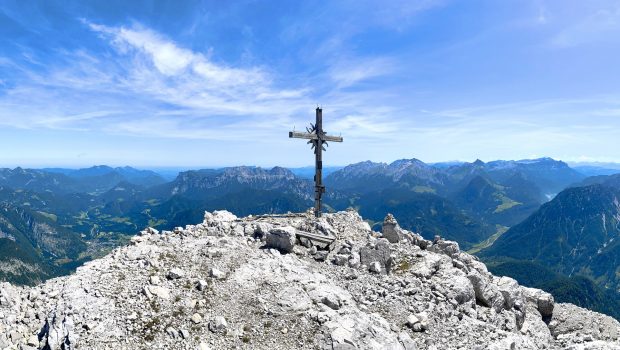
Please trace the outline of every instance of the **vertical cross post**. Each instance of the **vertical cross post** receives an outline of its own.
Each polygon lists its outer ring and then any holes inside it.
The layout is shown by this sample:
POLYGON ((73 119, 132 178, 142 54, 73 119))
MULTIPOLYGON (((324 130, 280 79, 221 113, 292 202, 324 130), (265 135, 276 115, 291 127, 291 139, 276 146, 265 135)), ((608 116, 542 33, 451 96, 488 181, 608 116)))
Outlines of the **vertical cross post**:
MULTIPOLYGON (((314 178, 315 182, 315 217, 321 217, 321 201, 322 195, 325 191, 325 188, 322 183, 322 144, 320 141, 315 147, 315 174, 314 178)), ((318 137, 318 141, 322 140, 323 133, 322 122, 322 110, 317 107, 316 112, 316 122, 315 126, 318 137)))
POLYGON ((297 132, 293 131, 288 133, 290 138, 296 138, 307 139, 309 144, 311 144, 315 154, 315 174, 314 178, 315 184, 315 204, 314 209, 315 217, 319 218, 321 215, 321 204, 322 194, 325 193, 325 187, 322 183, 322 151, 326 151, 323 145, 328 146, 327 141, 338 142, 343 142, 343 138, 338 136, 329 136, 323 131, 322 118, 322 109, 318 107, 316 109, 316 120, 314 126, 312 123, 310 128, 306 128, 306 133, 297 132))

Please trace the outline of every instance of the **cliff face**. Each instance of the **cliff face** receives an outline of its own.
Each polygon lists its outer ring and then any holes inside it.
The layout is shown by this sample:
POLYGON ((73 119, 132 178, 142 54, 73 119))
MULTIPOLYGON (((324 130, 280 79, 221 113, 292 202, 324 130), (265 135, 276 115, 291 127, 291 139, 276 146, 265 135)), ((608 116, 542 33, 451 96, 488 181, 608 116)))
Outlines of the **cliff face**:
POLYGON ((620 324, 611 318, 568 304, 555 304, 552 296, 539 290, 522 287, 510 278, 493 276, 475 257, 460 251, 456 243, 439 239, 432 242, 400 228, 393 217, 386 218, 383 236, 373 232, 356 212, 327 214, 317 222, 308 214, 238 218, 227 212, 206 213, 204 223, 161 233, 149 228, 133 239, 131 245, 119 248, 104 258, 87 263, 73 275, 55 279, 30 289, 0 283, 0 349, 228 349, 232 348, 263 349, 558 349, 619 349, 620 324))

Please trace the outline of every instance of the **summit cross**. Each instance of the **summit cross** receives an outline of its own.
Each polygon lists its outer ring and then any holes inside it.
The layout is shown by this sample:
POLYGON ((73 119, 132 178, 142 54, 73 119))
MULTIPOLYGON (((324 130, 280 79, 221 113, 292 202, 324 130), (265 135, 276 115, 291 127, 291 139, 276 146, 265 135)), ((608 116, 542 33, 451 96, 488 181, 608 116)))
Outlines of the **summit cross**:
POLYGON ((316 109, 316 121, 314 125, 311 123, 309 128, 305 128, 307 132, 297 132, 293 131, 289 132, 289 138, 296 138, 307 139, 309 144, 311 144, 315 154, 315 174, 314 178, 315 184, 315 205, 314 209, 315 217, 319 218, 321 215, 321 198, 323 193, 325 193, 325 187, 322 183, 322 151, 326 151, 323 145, 328 146, 327 141, 334 142, 343 142, 343 138, 339 136, 329 136, 324 132, 322 124, 322 109, 318 107, 316 109))

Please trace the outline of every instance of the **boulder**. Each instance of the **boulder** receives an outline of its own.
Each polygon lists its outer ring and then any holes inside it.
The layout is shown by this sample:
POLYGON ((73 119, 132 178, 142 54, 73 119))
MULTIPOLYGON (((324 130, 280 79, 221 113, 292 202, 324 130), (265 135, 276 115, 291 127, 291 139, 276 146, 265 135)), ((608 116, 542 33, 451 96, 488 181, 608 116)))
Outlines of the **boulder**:
POLYGON ((551 317, 553 313, 555 301, 552 295, 539 289, 532 288, 522 287, 523 293, 526 300, 534 305, 538 310, 543 317, 551 317))
POLYGON ((223 279, 226 277, 226 273, 216 268, 212 267, 209 270, 209 276, 216 279, 223 279))
POLYGON ((149 286, 146 293, 148 298, 148 292, 153 295, 157 296, 158 298, 165 299, 169 299, 170 297, 170 293, 169 289, 164 287, 158 286, 149 286))
POLYGON ((225 332, 228 326, 228 325, 224 317, 220 316, 216 316, 209 324, 209 328, 212 332, 217 333, 225 332))
POLYGON ((460 251, 459 245, 457 242, 444 240, 439 238, 428 250, 438 253, 444 254, 450 256, 451 258, 455 258, 459 255, 460 251))
POLYGON ((177 338, 178 336, 179 335, 177 330, 171 327, 167 327, 165 331, 171 338, 177 338))
POLYGON ((328 251, 317 251, 314 255, 314 259, 318 261, 324 261, 326 260, 329 253, 328 251))
POLYGON ((407 326, 413 330, 415 332, 420 332, 426 330, 428 326, 428 315, 425 311, 417 314, 410 314, 407 318, 407 326))
POLYGON ((151 234, 154 235, 159 234, 159 231, 156 229, 152 227, 149 227, 144 230, 149 234, 151 234))
POLYGON ((405 350, 417 350, 415 343, 412 338, 411 338, 407 332, 404 331, 400 333, 399 332, 398 339, 404 349, 405 350))
POLYGON ((237 220, 236 216, 228 211, 224 210, 217 210, 212 213, 205 212, 204 219, 204 223, 210 226, 216 225, 218 223, 228 223, 237 220))
POLYGON ((167 275, 167 278, 172 280, 177 279, 179 279, 185 276, 185 272, 183 270, 176 268, 174 268, 170 270, 167 275))
POLYGON ((161 280, 158 276, 152 275, 154 276, 150 276, 149 280, 152 285, 157 285, 161 284, 161 280))
POLYGON ((412 327, 416 324, 419 323, 419 320, 416 315, 412 314, 410 314, 407 318, 407 326, 412 327))
POLYGON ((360 249, 360 259, 361 265, 365 265, 370 267, 372 263, 377 262, 380 264, 382 271, 389 273, 391 269, 393 261, 391 255, 390 244, 388 240, 384 238, 380 238, 374 246, 367 246, 360 249))
POLYGON ((338 254, 334 256, 333 262, 335 265, 342 266, 346 265, 348 261, 349 257, 348 255, 338 254))
POLYGON ((331 293, 326 295, 322 298, 321 302, 334 310, 336 310, 340 309, 340 301, 336 293, 331 293))
MULTIPOLYGON (((43 348, 53 350, 70 348, 70 344, 74 341, 73 326, 73 322, 71 318, 63 314, 62 310, 56 310, 51 312, 45 320, 45 323, 39 336, 41 340, 40 344, 43 348)), ((14 343, 17 343, 16 339, 13 339, 13 334, 10 335, 14 343)))
POLYGON ((284 227, 278 227, 270 229, 266 237, 266 247, 273 248, 277 249, 283 252, 288 253, 292 252, 295 245, 296 239, 296 229, 290 226, 284 227))
POLYGON ((196 313, 195 313, 191 316, 191 320, 194 324, 198 324, 202 322, 202 316, 200 314, 196 313))
POLYGON ((208 287, 208 283, 204 280, 199 280, 197 283, 197 289, 201 291, 205 291, 208 287))
POLYGON ((476 298, 474 289, 472 284, 465 274, 459 270, 449 270, 449 272, 440 274, 433 278, 434 281, 445 290, 446 297, 449 299, 454 299, 459 305, 475 303, 476 298))
POLYGON ((406 238, 410 240, 412 244, 417 246, 421 248, 423 250, 427 249, 428 247, 432 245, 432 242, 423 238, 422 236, 416 233, 407 233, 406 238))
POLYGON ((571 304, 559 303, 555 306, 551 320, 549 323, 549 328, 553 336, 557 338, 570 337, 576 333, 589 336, 590 339, 618 342, 620 339, 620 323, 611 317, 605 315, 581 308, 571 304))
POLYGON ((269 233, 269 232, 273 227, 273 225, 268 223, 259 222, 254 225, 254 231, 253 233, 254 237, 258 238, 262 238, 266 237, 269 233))
POLYGON ((519 285, 517 281, 509 277, 504 276, 499 278, 495 278, 494 281, 504 298, 504 307, 509 310, 515 307, 520 308, 524 305, 523 300, 523 295, 522 290, 519 285))
POLYGON ((379 262, 375 261, 376 262, 372 262, 369 266, 369 271, 376 273, 381 273, 382 271, 382 266, 379 262))
POLYGON ((472 284, 475 292, 476 300, 484 306, 491 307, 498 313, 504 308, 504 298, 498 287, 494 284, 485 276, 474 270, 468 273, 467 277, 472 284))
POLYGON ((188 340, 190 338, 190 334, 188 330, 186 329, 181 329, 180 328, 179 333, 183 339, 188 340))

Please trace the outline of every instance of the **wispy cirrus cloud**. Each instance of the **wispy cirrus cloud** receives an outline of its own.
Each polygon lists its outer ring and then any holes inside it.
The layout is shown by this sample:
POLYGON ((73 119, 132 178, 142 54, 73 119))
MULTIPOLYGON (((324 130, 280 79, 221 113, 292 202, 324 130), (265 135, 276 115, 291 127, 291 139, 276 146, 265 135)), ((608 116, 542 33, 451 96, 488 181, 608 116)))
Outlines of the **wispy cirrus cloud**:
POLYGON ((280 111, 284 104, 288 104, 304 97, 304 88, 299 90, 274 87, 271 77, 260 67, 235 68, 213 62, 203 54, 179 47, 176 43, 148 29, 139 27, 133 28, 120 27, 116 28, 89 23, 90 28, 99 33, 113 45, 119 54, 130 59, 125 68, 126 78, 118 83, 125 88, 177 107, 189 108, 208 114, 263 114, 280 111))
POLYGON ((394 59, 383 57, 357 58, 343 58, 338 59, 335 63, 331 64, 328 73, 332 81, 336 83, 338 88, 346 88, 376 77, 383 77, 392 73, 397 69, 398 61, 394 59))
POLYGON ((569 48, 591 43, 619 42, 620 32, 620 4, 617 2, 612 2, 596 8, 590 11, 584 13, 582 18, 578 18, 573 22, 566 25, 556 34, 552 38, 551 42, 554 47, 561 48, 569 48))
POLYGON ((353 61, 349 66, 343 60, 326 74, 336 85, 322 92, 311 86, 278 86, 270 70, 258 66, 234 67, 212 60, 208 55, 185 48, 161 34, 137 24, 132 26, 108 26, 81 20, 112 52, 112 56, 96 55, 82 49, 62 53, 62 63, 41 72, 20 65, 26 77, 0 97, 0 124, 22 128, 41 128, 106 132, 114 134, 175 138, 226 140, 246 140, 251 133, 255 139, 273 137, 283 129, 309 121, 308 111, 317 101, 329 100, 335 126, 359 135, 363 134, 373 123, 382 126, 366 137, 377 138, 389 131, 385 126, 397 124, 396 120, 388 122, 385 111, 369 105, 365 93, 344 93, 340 91, 367 79, 387 74, 394 62, 380 58, 353 61))
POLYGON ((115 50, 116 54, 112 63, 105 57, 97 56, 81 50, 63 53, 63 65, 57 64, 42 72, 19 66, 19 70, 24 71, 24 77, 0 97, 0 124, 23 128, 61 128, 77 130, 97 130, 126 132, 139 134, 141 129, 147 133, 155 119, 163 119, 162 110, 169 115, 165 130, 169 131, 168 137, 208 137, 209 133, 183 132, 184 125, 189 124, 195 128, 198 121, 208 118, 212 128, 229 122, 217 116, 245 115, 254 118, 272 113, 279 115, 291 111, 290 105, 299 106, 305 96, 306 90, 279 89, 272 84, 269 75, 259 67, 234 68, 212 62, 205 55, 180 47, 173 42, 148 29, 142 28, 109 27, 90 23, 85 23, 115 50))

